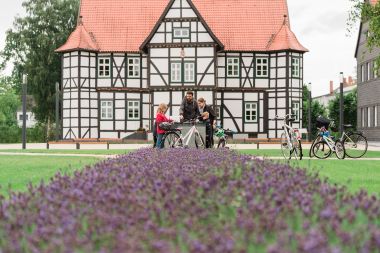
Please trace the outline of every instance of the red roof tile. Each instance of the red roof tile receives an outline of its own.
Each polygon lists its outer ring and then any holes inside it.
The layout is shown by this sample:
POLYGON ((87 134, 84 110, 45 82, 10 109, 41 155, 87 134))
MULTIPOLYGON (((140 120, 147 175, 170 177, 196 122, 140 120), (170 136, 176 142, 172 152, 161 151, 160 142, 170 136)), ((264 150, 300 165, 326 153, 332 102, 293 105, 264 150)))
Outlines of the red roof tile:
POLYGON ((58 52, 70 51, 75 50, 79 50, 79 49, 91 51, 96 51, 100 50, 96 43, 94 38, 89 34, 81 22, 80 22, 74 31, 70 36, 65 44, 56 50, 58 52))
MULTIPOLYGON (((193 3, 211 30, 224 46, 225 51, 267 51, 269 46, 273 44, 272 38, 281 30, 284 15, 288 15, 287 0, 192 0, 193 3)), ((100 52, 138 52, 141 45, 151 32, 167 6, 171 0, 146 0, 142 1, 130 0, 82 0, 80 14, 83 18, 83 23, 87 30, 92 33, 100 52)), ((306 51, 291 31, 289 26, 285 33, 292 36, 277 35, 276 50, 294 49, 300 51, 306 51), (283 42, 280 38, 288 38, 291 40, 283 42)), ((73 34, 64 46, 65 50, 77 48, 77 41, 72 39, 73 34)))
POLYGON ((300 44, 293 32, 290 29, 289 25, 287 21, 287 17, 286 16, 283 25, 279 31, 273 38, 267 47, 268 51, 276 51, 285 49, 294 50, 305 52, 309 51, 308 50, 300 44))

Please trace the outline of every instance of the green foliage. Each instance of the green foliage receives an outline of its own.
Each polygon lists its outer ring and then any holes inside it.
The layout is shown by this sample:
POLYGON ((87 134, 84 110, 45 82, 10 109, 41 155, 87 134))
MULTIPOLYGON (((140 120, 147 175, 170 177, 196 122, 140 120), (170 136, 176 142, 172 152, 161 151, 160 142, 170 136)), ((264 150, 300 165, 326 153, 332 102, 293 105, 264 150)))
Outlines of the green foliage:
MULTIPOLYGON (((344 124, 352 124, 356 129, 357 123, 357 91, 356 89, 344 96, 344 124)), ((329 102, 329 118, 335 122, 335 126, 338 128, 339 127, 340 109, 340 97, 338 93, 335 98, 329 102)))
POLYGON ((54 116, 55 109, 54 105, 55 99, 55 83, 60 81, 61 73, 61 64, 60 55, 53 51, 63 44, 73 30, 76 24, 76 20, 79 7, 79 0, 25 0, 23 6, 26 12, 26 17, 16 17, 13 28, 7 31, 5 48, 1 54, 2 58, 2 68, 9 60, 14 63, 13 75, 17 83, 21 83, 22 74, 28 74, 28 93, 32 94, 37 105, 34 110, 35 115, 37 120, 45 122, 54 116))
POLYGON ((16 116, 17 110, 18 108, 21 104, 19 96, 15 94, 13 90, 11 89, 4 89, 4 93, 0 93, 0 127, 8 127, 17 125, 16 116))
MULTIPOLYGON (((13 126, 0 126, 0 143, 21 143, 22 141, 22 128, 21 128, 16 125, 11 125, 13 126)), ((32 128, 27 128, 27 142, 30 143, 41 143, 46 142, 45 134, 46 128, 44 125, 39 124, 32 128)))
MULTIPOLYGON (((316 100, 312 100, 311 109, 311 120, 312 128, 311 126, 312 132, 312 138, 314 138, 317 133, 316 129, 317 129, 316 125, 316 121, 317 117, 322 116, 327 116, 326 113, 326 108, 316 100)), ((309 103, 309 91, 307 87, 308 86, 303 86, 303 101, 302 116, 303 114, 302 123, 303 127, 307 128, 309 125, 308 119, 309 103)))
MULTIPOLYGON (((358 0, 349 0, 353 3, 353 7, 351 10, 348 22, 349 27, 349 31, 353 31, 353 27, 356 27, 357 22, 364 22, 362 23, 368 22, 368 26, 369 30, 368 29, 367 39, 366 43, 370 50, 380 47, 380 1, 375 5, 368 4, 368 1, 358 0)), ((380 56, 376 61, 379 68, 380 66, 380 56)))

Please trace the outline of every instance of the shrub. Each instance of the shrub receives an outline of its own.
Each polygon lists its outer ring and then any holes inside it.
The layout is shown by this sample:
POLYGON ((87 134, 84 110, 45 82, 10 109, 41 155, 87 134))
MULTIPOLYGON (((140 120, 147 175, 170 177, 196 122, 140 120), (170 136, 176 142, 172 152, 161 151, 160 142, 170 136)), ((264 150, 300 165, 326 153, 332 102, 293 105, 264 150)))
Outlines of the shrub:
POLYGON ((28 193, 11 194, 10 198, 2 202, 0 210, 0 251, 6 252, 213 252, 373 252, 380 247, 380 201, 363 191, 353 196, 343 187, 332 186, 315 175, 309 176, 304 170, 253 159, 227 150, 193 150, 189 149, 159 150, 144 149, 112 160, 105 161, 77 172, 73 177, 58 174, 48 185, 42 184, 37 188, 30 186, 28 193))

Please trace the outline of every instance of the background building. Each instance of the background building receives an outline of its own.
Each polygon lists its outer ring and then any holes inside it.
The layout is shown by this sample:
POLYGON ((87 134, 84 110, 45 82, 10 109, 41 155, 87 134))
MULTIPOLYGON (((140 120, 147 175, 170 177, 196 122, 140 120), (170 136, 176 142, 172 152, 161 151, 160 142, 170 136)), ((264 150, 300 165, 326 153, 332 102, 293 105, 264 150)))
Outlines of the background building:
MULTIPOLYGON (((328 108, 329 102, 335 98, 337 94, 340 94, 340 89, 339 85, 338 87, 334 89, 334 82, 332 81, 330 81, 330 88, 329 93, 319 96, 313 98, 313 100, 315 100, 327 108, 328 108)), ((357 81, 350 76, 348 78, 344 78, 343 87, 344 95, 345 95, 351 92, 357 88, 357 81)))
MULTIPOLYGON (((375 71, 375 59, 380 56, 380 48, 374 48, 371 52, 366 44, 368 32, 368 23, 361 22, 360 29, 355 56, 357 60, 358 78, 358 129, 364 132, 368 139, 379 141, 380 139, 380 123, 379 119, 380 113, 379 114, 380 106, 380 82, 379 73, 375 71)), ((379 0, 370 0, 371 4, 376 4, 379 0)))

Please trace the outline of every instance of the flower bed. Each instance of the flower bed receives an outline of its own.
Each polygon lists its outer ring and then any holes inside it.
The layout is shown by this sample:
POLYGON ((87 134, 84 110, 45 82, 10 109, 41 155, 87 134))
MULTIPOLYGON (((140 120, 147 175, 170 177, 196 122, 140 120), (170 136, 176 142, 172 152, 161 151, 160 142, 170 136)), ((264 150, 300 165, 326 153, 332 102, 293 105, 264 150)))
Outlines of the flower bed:
POLYGON ((105 161, 76 173, 73 177, 58 174, 49 184, 30 189, 28 193, 13 194, 8 200, 3 200, 0 207, 0 252, 206 252, 352 252, 376 252, 380 247, 380 200, 363 192, 351 196, 343 187, 332 186, 315 175, 309 176, 304 170, 257 160, 226 150, 200 150, 184 149, 160 151, 145 149, 111 160, 105 161))

